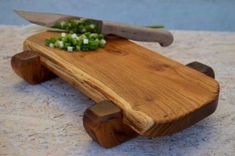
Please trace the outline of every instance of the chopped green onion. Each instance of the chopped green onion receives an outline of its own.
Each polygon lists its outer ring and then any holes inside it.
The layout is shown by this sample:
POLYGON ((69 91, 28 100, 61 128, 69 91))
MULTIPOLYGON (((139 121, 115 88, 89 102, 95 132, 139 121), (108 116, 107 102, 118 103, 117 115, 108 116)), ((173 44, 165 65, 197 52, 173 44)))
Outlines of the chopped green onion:
POLYGON ((80 33, 78 34, 87 32, 96 33, 100 33, 101 29, 95 21, 83 18, 80 19, 69 19, 64 21, 58 22, 57 22, 51 27, 53 28, 62 29, 68 32, 73 33, 80 33))
POLYGON ((58 36, 45 39, 45 44, 50 47, 53 48, 57 48, 64 49, 70 52, 78 50, 77 51, 83 50, 81 51, 88 50, 95 50, 100 47, 102 48, 105 46, 106 42, 103 35, 102 34, 86 32, 87 33, 82 34, 68 33, 62 33, 59 35, 58 36))
POLYGON ((103 48, 105 46, 106 42, 103 38, 102 40, 101 38, 99 46, 103 48))
POLYGON ((83 40, 83 44, 88 44, 89 42, 90 41, 86 38, 84 39, 83 40))
POLYGON ((73 52, 71 51, 73 51, 73 47, 71 46, 67 46, 67 51, 73 52))
POLYGON ((64 37, 66 36, 66 33, 61 33, 61 36, 64 37))
POLYGON ((49 47, 54 48, 54 44, 52 42, 51 44, 50 42, 49 47))
POLYGON ((45 39, 45 44, 50 47, 53 48, 57 48, 64 49, 70 52, 77 50, 79 51, 82 50, 95 50, 99 47, 104 47, 106 43, 102 34, 100 34, 100 29, 97 24, 93 21, 88 19, 83 18, 79 19, 71 19, 55 23, 52 27, 54 28, 66 30, 58 36, 45 39))

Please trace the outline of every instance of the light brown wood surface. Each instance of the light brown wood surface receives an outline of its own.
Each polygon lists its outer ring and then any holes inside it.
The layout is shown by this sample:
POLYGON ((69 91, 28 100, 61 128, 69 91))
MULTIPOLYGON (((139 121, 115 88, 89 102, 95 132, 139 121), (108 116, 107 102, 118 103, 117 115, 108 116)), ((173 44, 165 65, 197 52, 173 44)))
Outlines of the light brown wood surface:
POLYGON ((57 34, 50 32, 44 32, 30 37, 24 42, 24 50, 30 49, 36 52, 40 56, 40 60, 44 66, 57 75, 82 91, 87 95, 97 102, 105 100, 110 100, 123 110, 123 122, 141 135, 154 136, 169 134, 176 132, 191 125, 212 113, 216 109, 219 90, 218 82, 202 73, 174 61, 124 39, 114 39, 108 40, 105 48, 90 52, 81 52, 69 53, 62 50, 46 47, 44 44, 44 39, 57 34))

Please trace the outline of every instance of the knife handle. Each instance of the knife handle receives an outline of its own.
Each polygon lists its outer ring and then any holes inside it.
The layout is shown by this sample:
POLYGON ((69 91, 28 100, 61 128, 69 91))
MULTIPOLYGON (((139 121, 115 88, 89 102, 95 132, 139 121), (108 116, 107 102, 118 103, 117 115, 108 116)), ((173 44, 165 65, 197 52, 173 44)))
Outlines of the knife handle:
POLYGON ((143 27, 139 26, 131 25, 120 23, 113 22, 107 21, 103 21, 102 32, 103 34, 107 35, 111 34, 115 35, 129 39, 138 41, 157 42, 163 47, 168 46, 173 42, 173 34, 168 31, 164 29, 156 29, 143 27))

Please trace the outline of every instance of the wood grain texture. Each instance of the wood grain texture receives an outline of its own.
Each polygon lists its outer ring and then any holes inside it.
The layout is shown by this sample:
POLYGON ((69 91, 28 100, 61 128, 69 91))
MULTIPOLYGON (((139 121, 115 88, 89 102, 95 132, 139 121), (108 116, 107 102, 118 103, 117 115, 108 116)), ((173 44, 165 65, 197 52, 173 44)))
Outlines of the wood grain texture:
POLYGON ((110 39, 104 49, 98 49, 97 51, 69 53, 58 49, 49 48, 44 45, 44 39, 57 34, 49 32, 44 32, 30 37, 24 43, 26 49, 30 49, 34 51, 39 55, 44 66, 73 85, 80 88, 87 95, 97 102, 104 100, 110 100, 123 110, 123 122, 128 125, 137 132, 142 135, 151 136, 156 136, 174 133, 182 129, 187 127, 213 113, 216 108, 219 91, 219 87, 218 82, 202 73, 174 61, 124 39, 110 39))
POLYGON ((11 60, 11 65, 16 74, 22 78, 26 81, 31 84, 37 84, 53 78, 57 76, 55 75, 42 65, 40 61, 40 57, 31 51, 24 51, 13 56, 11 60))
POLYGON ((108 148, 115 146, 133 138, 139 135, 127 125, 126 126, 123 122, 123 117, 122 110, 110 101, 103 101, 101 102, 96 104, 90 107, 85 111, 83 119, 83 125, 90 137, 103 147, 108 148))

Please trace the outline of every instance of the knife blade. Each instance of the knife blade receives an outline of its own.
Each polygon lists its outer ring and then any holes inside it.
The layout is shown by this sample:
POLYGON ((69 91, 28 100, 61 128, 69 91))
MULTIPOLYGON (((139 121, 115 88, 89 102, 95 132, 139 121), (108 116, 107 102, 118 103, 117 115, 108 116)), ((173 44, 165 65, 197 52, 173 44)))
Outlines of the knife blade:
MULTIPOLYGON (((138 41, 154 42, 158 42, 162 47, 169 46, 173 41, 173 34, 168 31, 164 29, 156 29, 133 25, 121 23, 114 22, 110 21, 100 20, 90 18, 75 16, 60 14, 54 13, 40 12, 36 12, 19 10, 15 10, 16 14, 17 14, 25 19, 30 22, 36 24, 50 28, 52 28, 55 23, 61 22, 70 19, 79 19, 84 18, 88 19, 94 23, 99 28, 101 33, 105 35, 116 35, 125 38, 138 41)), ((56 30, 60 31, 62 30, 57 29, 53 29, 56 30)))

